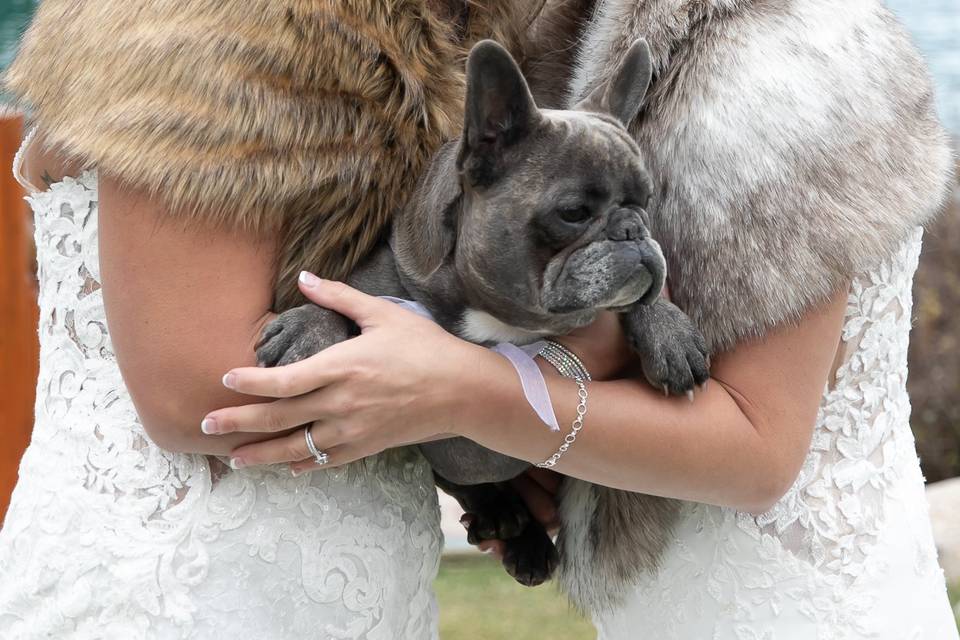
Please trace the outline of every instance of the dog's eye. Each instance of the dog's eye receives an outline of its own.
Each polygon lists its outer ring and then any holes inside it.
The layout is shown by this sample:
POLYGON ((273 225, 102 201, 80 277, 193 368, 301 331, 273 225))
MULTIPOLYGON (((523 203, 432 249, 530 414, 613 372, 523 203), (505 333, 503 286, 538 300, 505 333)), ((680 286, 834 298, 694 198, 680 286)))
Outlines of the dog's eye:
POLYGON ((592 217, 592 212, 588 207, 584 206, 579 207, 558 209, 555 214, 562 220, 569 223, 582 223, 588 220, 592 217))

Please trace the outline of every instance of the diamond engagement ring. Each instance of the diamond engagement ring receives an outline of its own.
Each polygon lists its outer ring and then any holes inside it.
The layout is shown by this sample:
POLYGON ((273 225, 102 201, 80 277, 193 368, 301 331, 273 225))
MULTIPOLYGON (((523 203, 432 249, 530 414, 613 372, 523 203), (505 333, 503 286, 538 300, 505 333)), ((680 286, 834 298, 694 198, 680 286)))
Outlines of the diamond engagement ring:
POLYGON ((312 438, 311 432, 312 424, 307 427, 304 430, 306 444, 309 451, 314 458, 316 463, 321 466, 327 464, 329 461, 329 455, 325 452, 319 450, 316 446, 312 438))

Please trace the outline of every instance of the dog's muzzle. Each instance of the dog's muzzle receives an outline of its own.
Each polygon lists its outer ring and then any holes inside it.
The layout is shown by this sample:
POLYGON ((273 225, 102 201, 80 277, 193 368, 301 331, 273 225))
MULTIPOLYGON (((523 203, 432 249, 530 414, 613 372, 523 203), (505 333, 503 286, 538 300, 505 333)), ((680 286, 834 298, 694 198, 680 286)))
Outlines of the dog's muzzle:
POLYGON ((606 226, 595 240, 569 254, 553 280, 545 284, 542 294, 543 305, 550 313, 562 313, 590 309, 617 309, 637 303, 649 304, 658 299, 666 278, 666 264, 659 245, 651 239, 640 213, 636 209, 622 208, 612 213, 606 226))

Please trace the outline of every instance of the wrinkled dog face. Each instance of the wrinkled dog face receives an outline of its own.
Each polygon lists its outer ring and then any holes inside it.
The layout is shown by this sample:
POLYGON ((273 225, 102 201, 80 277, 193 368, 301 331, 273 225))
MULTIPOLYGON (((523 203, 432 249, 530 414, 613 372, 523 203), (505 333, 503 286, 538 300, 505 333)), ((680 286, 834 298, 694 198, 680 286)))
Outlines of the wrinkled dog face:
POLYGON ((507 52, 490 41, 476 46, 468 63, 468 92, 465 127, 459 159, 464 200, 455 249, 456 269, 477 299, 472 302, 505 322, 534 332, 551 333, 590 323, 597 310, 656 300, 663 285, 666 268, 659 246, 650 238, 644 209, 653 188, 638 148, 623 126, 636 115, 650 79, 649 52, 644 42, 634 45, 609 84, 600 88, 572 111, 538 110, 519 70, 507 52))

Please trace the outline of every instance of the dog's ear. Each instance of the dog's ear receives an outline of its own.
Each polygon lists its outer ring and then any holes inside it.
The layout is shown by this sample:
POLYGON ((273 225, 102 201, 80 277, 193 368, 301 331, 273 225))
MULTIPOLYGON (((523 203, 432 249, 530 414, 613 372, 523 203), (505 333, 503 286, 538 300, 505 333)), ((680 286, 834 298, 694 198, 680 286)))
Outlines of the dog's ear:
POLYGON ((532 131, 539 119, 540 115, 523 75, 508 51, 494 41, 484 40, 473 47, 468 58, 466 73, 467 79, 464 127, 458 161, 458 167, 472 184, 478 186, 488 185, 497 179, 503 170, 503 151, 522 139, 532 131))
POLYGON ((413 279, 414 283, 421 284, 427 280, 448 261, 455 247, 460 208, 461 188, 459 177, 454 169, 456 159, 457 145, 454 141, 442 146, 437 152, 405 206, 404 211, 393 220, 394 239, 393 248, 404 273, 413 279))
POLYGON ((645 39, 638 39, 632 45, 609 81, 598 87, 576 106, 577 110, 607 113, 617 118, 626 126, 635 118, 641 107, 652 77, 652 69, 650 49, 645 39))

